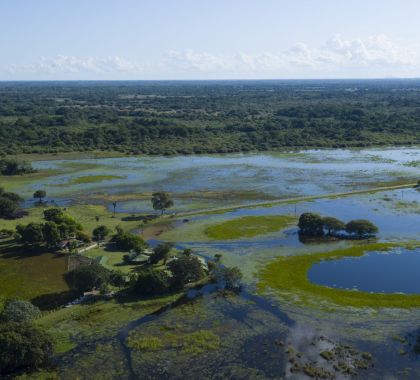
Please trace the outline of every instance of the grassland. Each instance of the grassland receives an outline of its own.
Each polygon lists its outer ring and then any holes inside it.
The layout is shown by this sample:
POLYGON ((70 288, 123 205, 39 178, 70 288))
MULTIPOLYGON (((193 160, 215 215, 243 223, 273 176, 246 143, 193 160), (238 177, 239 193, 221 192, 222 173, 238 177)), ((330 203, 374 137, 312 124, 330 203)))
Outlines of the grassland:
MULTIPOLYGON (((276 294, 307 306, 318 307, 324 307, 328 304, 332 305, 356 307, 389 308, 405 308, 420 307, 420 295, 389 294, 371 293, 367 292, 336 289, 311 283, 307 276, 308 270, 316 263, 323 260, 332 260, 344 257, 355 257, 360 256, 369 251, 386 251, 396 247, 397 243, 372 243, 356 245, 347 248, 335 250, 325 253, 320 253, 281 257, 268 264, 261 272, 258 287, 260 293, 271 290, 276 294)), ((420 245, 417 243, 406 243, 405 248, 413 248, 420 245)))
POLYGON ((209 226, 205 229, 205 233, 209 238, 217 240, 223 240, 244 238, 248 238, 263 234, 266 234, 282 230, 296 221, 295 217, 287 215, 276 215, 272 216, 245 216, 240 218, 229 220, 209 226))
POLYGON ((63 275, 66 271, 66 256, 50 252, 37 252, 31 251, 19 245, 10 240, 0 241, 0 276, 1 280, 0 291, 0 299, 9 298, 14 298, 31 299, 46 294, 63 292, 69 289, 63 278, 63 275))

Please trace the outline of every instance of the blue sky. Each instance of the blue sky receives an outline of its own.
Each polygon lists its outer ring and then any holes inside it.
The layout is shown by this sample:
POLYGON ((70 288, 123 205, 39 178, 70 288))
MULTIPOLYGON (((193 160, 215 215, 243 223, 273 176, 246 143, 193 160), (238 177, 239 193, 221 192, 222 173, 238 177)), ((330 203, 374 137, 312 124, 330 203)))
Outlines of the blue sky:
POLYGON ((420 77, 420 0, 160 0, 0 0, 0 80, 89 79, 212 79, 309 78, 420 77))

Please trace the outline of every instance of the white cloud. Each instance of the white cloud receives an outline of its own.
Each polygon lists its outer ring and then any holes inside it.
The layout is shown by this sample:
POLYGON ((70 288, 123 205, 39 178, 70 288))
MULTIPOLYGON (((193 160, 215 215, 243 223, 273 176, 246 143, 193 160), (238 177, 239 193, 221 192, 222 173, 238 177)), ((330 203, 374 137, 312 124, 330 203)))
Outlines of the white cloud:
POLYGON ((221 73, 230 74, 237 73, 274 75, 278 77, 295 73, 299 76, 303 74, 307 75, 329 73, 335 74, 346 73, 364 73, 368 74, 375 73, 382 75, 405 73, 412 71, 416 76, 420 74, 419 48, 408 47, 399 45, 384 35, 371 36, 363 40, 359 39, 347 40, 338 35, 328 40, 321 47, 311 47, 304 43, 299 43, 282 52, 266 52, 255 54, 240 52, 230 55, 213 54, 206 52, 196 52, 191 50, 181 51, 171 51, 160 63, 160 67, 170 72, 180 70, 193 72, 221 73))
POLYGON ((92 57, 82 58, 73 56, 59 55, 54 57, 41 57, 38 62, 30 64, 16 64, 9 67, 9 72, 14 73, 55 74, 83 74, 88 73, 97 74, 121 72, 136 72, 141 71, 142 66, 118 56, 112 56, 103 58, 97 57, 92 57))
POLYGON ((229 54, 216 54, 204 51, 184 50, 172 50, 155 60, 147 62, 134 62, 118 56, 85 58, 63 55, 50 58, 43 57, 35 63, 23 65, 13 65, 4 70, 13 75, 54 78, 66 77, 73 78, 103 79, 123 78, 127 79, 182 78, 268 78, 353 77, 410 76, 420 76, 420 46, 407 46, 381 34, 361 39, 346 39, 337 34, 318 47, 310 46, 304 43, 298 43, 283 51, 254 53, 244 52, 233 52, 229 54))

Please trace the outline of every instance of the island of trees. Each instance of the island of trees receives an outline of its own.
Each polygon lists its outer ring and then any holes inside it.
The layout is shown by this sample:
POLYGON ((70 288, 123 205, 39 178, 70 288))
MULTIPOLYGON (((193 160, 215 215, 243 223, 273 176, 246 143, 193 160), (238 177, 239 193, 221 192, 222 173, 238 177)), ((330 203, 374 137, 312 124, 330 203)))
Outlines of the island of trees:
POLYGON ((298 224, 299 230, 299 235, 303 238, 330 238, 330 237, 342 239, 362 239, 374 237, 378 231, 378 227, 368 220, 363 219, 353 220, 345 223, 336 218, 328 216, 323 217, 315 213, 303 213, 299 218, 298 224))

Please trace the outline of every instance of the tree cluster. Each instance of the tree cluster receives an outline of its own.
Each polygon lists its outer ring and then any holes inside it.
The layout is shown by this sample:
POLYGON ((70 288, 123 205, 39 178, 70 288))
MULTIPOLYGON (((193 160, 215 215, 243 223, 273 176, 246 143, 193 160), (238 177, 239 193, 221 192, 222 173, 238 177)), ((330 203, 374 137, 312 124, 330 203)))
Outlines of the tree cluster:
POLYGON ((300 217, 298 222, 299 232, 302 236, 309 237, 319 237, 328 236, 343 237, 348 236, 355 237, 360 239, 373 236, 378 232, 378 228, 371 222, 365 219, 353 220, 346 224, 338 219, 333 217, 323 217, 314 213, 303 213, 300 217), (342 235, 344 231, 349 235, 342 235))
POLYGON ((10 159, 2 158, 4 159, 0 159, 0 175, 8 176, 15 175, 19 175, 31 173, 35 172, 35 171, 28 162, 14 159, 10 159))
POLYGON ((83 227, 71 217, 58 208, 50 208, 45 210, 44 211, 44 215, 45 223, 38 223, 32 222, 26 225, 20 224, 16 226, 17 239, 26 245, 31 246, 44 244, 50 248, 57 248, 58 244, 61 240, 70 238, 71 237, 79 238, 84 241, 89 240, 89 237, 82 231, 83 227))

